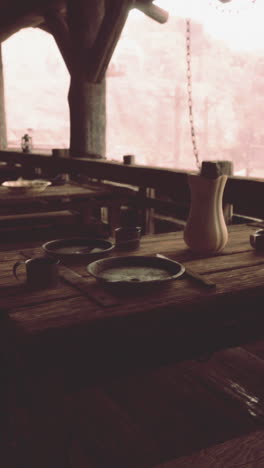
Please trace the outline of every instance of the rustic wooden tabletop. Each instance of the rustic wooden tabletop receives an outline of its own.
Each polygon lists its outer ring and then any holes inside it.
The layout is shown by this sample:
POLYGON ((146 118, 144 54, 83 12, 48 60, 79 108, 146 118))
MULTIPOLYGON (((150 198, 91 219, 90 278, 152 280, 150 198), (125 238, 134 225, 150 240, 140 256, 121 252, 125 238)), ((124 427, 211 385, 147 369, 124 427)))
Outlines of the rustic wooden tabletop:
POLYGON ((112 192, 109 188, 101 186, 82 186, 79 184, 67 183, 62 185, 52 185, 43 191, 37 192, 28 192, 19 194, 11 192, 6 187, 0 187, 0 209, 1 209, 8 205, 9 209, 13 206, 21 205, 26 205, 31 202, 42 202, 40 201, 53 202, 65 198, 69 198, 72 200, 84 200, 105 198, 111 196, 112 192))
MULTIPOLYGON (((230 227, 228 244, 220 255, 206 258, 196 257, 185 247, 181 232, 143 237, 140 248, 134 255, 153 255, 158 252, 180 261, 216 284, 216 289, 209 289, 189 278, 176 280, 163 290, 153 290, 139 294, 108 294, 113 301, 112 305, 103 305, 63 281, 54 289, 29 292, 12 276, 12 265, 16 260, 42 252, 38 243, 18 243, 7 250, 3 248, 0 255, 0 302, 1 314, 0 343, 1 357, 6 364, 6 397, 2 398, 4 446, 3 466, 51 467, 98 468, 168 468, 253 466, 260 467, 263 462, 263 373, 264 341, 253 341, 256 336, 263 337, 263 308, 259 299, 263 299, 264 254, 257 254, 249 244, 249 235, 255 228, 240 225, 230 227), (196 358, 179 362, 191 356, 196 358), (244 346, 232 347, 238 343, 244 346)), ((86 278, 92 295, 103 292, 93 278, 87 276, 85 265, 70 267, 86 278)))
POLYGON ((183 239, 182 232, 148 236, 143 236, 139 250, 127 252, 113 251, 113 256, 134 255, 144 255, 151 256, 160 253, 180 262, 216 284, 214 289, 208 288, 189 277, 184 276, 161 287, 128 290, 123 288, 116 290, 104 287, 86 272, 86 263, 77 266, 71 265, 72 269, 87 279, 86 292, 83 292, 61 280, 56 288, 30 291, 22 284, 17 283, 12 273, 12 264, 26 255, 33 256, 43 253, 40 245, 16 245, 1 254, 0 273, 0 307, 2 312, 29 342, 34 342, 37 336, 45 348, 45 337, 52 335, 55 345, 59 342, 69 350, 71 341, 74 349, 74 340, 85 341, 91 350, 104 360, 104 348, 110 346, 114 362, 121 349, 126 349, 132 361, 143 363, 144 358, 154 360, 172 356, 182 358, 239 343, 242 340, 249 340, 259 332, 262 321, 262 308, 258 305, 264 296, 263 282, 264 274, 264 253, 258 253, 250 246, 249 239, 252 228, 242 225, 230 227, 228 244, 222 253, 215 256, 206 257, 195 255, 186 248, 183 239), (114 342, 115 346, 109 345, 114 342))

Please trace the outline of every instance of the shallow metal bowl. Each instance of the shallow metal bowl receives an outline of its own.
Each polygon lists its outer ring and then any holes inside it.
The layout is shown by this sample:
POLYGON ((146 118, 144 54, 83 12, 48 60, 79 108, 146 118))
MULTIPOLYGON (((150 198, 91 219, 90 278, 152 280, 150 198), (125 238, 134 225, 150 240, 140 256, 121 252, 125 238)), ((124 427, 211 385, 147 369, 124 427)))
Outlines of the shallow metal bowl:
POLYGON ((88 265, 87 268, 88 272, 98 280, 106 284, 117 286, 147 286, 163 284, 180 277, 185 271, 185 267, 177 262, 173 262, 164 258, 141 256, 127 256, 125 257, 113 257, 106 259, 98 260, 88 265))
POLYGON ((47 187, 51 185, 51 182, 49 181, 39 179, 33 180, 17 179, 19 180, 11 181, 6 181, 2 183, 2 187, 7 188, 10 193, 17 194, 33 193, 40 192, 44 191, 47 187))
POLYGON ((108 240, 88 237, 75 237, 71 238, 63 239, 58 239, 47 242, 42 245, 44 252, 48 255, 56 258, 66 263, 77 262, 92 262, 97 259, 102 258, 108 255, 114 248, 113 243, 108 240))

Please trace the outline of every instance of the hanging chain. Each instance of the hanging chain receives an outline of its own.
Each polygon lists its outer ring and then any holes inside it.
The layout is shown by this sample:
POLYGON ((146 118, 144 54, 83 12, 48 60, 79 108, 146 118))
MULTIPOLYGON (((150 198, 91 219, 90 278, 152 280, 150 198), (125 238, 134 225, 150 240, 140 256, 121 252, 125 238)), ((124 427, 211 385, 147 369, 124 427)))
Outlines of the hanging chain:
POLYGON ((196 162, 197 168, 200 169, 199 154, 196 141, 196 136, 194 124, 193 109, 192 84, 191 60, 191 28, 190 19, 186 18, 186 50, 187 72, 187 88, 188 98, 189 120, 190 126, 191 136, 193 151, 196 162))
MULTIPOLYGON (((186 51, 187 73, 187 87, 188 99, 189 119, 193 151, 196 163, 198 170, 201 166, 199 158, 199 152, 197 147, 195 127, 194 127, 193 104, 192 80, 191 57, 191 22, 189 18, 186 18, 186 51)), ((210 3, 212 6, 214 3, 215 8, 219 11, 223 12, 228 11, 228 13, 232 13, 231 9, 226 10, 224 7, 216 6, 216 0, 211 0, 210 3)), ((250 4, 252 5, 256 3, 256 0, 250 0, 250 4)), ((234 12, 238 13, 241 11, 236 9, 234 12)))

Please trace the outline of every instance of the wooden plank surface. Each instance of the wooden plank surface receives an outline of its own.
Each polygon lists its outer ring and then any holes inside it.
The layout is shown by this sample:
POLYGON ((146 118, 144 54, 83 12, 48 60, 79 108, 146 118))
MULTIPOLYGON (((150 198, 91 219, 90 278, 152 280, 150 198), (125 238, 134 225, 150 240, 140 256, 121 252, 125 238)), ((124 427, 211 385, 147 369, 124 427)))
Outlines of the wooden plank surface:
MULTIPOLYGON (((200 448, 212 445, 255 430, 259 427, 254 417, 246 411, 242 411, 241 402, 233 399, 224 388, 224 380, 219 377, 218 388, 212 389, 205 375, 194 372, 196 363, 187 363, 168 366, 143 373, 133 374, 125 378, 120 378, 103 386, 111 398, 124 409, 134 422, 142 428, 146 434, 151 434, 156 447, 155 458, 164 460, 178 457, 194 452, 200 448)), ((234 379, 234 384, 238 381, 234 379)))
POLYGON ((41 192, 30 193, 22 194, 15 194, 8 191, 5 187, 0 187, 0 202, 4 202, 8 204, 19 203, 23 203, 34 200, 44 200, 46 199, 50 201, 56 200, 62 197, 74 199, 100 198, 111 195, 111 190, 105 187, 84 187, 79 185, 71 184, 64 184, 66 185, 54 186, 50 186, 45 190, 41 192))
MULTIPOLYGON (((148 237, 142 240, 141 246, 135 255, 153 255, 158 251, 188 265, 195 271, 215 281, 217 285, 216 292, 209 291, 198 285, 191 279, 187 278, 172 282, 161 290, 139 292, 135 295, 134 291, 117 292, 120 305, 111 308, 106 313, 98 306, 91 307, 89 317, 121 317, 137 315, 144 316, 149 312, 154 320, 155 313, 164 313, 164 307, 168 312, 168 316, 179 303, 183 306, 186 312, 191 313, 190 308, 194 303, 203 307, 207 304, 211 307, 231 296, 236 298, 236 294, 241 294, 250 299, 252 287, 254 289, 253 294, 261 294, 261 290, 263 278, 264 257, 256 254, 249 244, 248 239, 250 228, 241 228, 230 233, 230 240, 223 254, 216 257, 210 257, 205 260, 200 258, 193 259, 193 255, 184 245, 181 233, 148 237)), ((10 280, 5 286, 12 286, 14 280, 10 272, 11 268, 7 266, 6 260, 11 261, 18 256, 11 251, 5 253, 2 259, 2 275, 6 275, 6 269, 9 268, 10 280)), ((76 316, 75 306, 80 312, 86 300, 82 296, 73 306, 72 317, 76 316)), ((61 301, 61 308, 58 308, 57 315, 65 315, 62 309, 69 311, 69 306, 61 301)), ((76 272, 87 275, 86 266, 84 265, 77 268, 76 272)), ((34 311, 30 311, 30 321, 34 331, 34 311)), ((86 280, 91 283, 91 289, 96 283, 92 277, 86 280)), ((51 294, 52 299, 54 291, 46 291, 46 298, 51 294)), ((23 312, 23 322, 26 323, 27 312, 23 312)), ((18 317, 16 310, 12 310, 13 317, 18 317)), ((8 307, 8 301, 4 301, 4 308, 8 307)), ((14 302, 10 302, 10 309, 13 308, 14 302)), ((122 253, 116 251, 115 255, 122 255, 122 253)), ((40 329, 36 322, 35 330, 40 329)), ((35 253, 40 253, 42 249, 38 249, 35 253)), ((81 296, 75 291, 76 297, 81 296)), ((108 293, 114 295, 113 290, 108 293)), ((41 303, 41 291, 39 298, 41 303)), ((78 311, 78 321, 80 316, 78 311)), ((62 325, 67 326, 67 322, 62 325)))
MULTIPOLYGON (((230 227, 230 240, 222 255, 205 258, 195 258, 184 245, 181 232, 162 235, 148 236, 142 239, 141 248, 134 255, 152 255, 159 252, 181 261, 195 271, 214 281, 217 285, 215 290, 208 290, 190 278, 185 278, 174 281, 160 289, 156 288, 149 291, 123 291, 114 292, 99 285, 94 278, 87 276, 86 265, 73 266, 73 270, 85 277, 88 295, 94 296, 96 290, 109 297, 109 304, 107 308, 70 285, 60 283, 57 289, 31 292, 14 281, 11 266, 19 256, 19 249, 3 252, 0 264, 0 275, 2 282, 0 293, 0 308, 15 329, 19 329, 28 345, 38 348, 40 353, 44 352, 48 341, 50 360, 53 352, 58 355, 58 360, 63 359, 63 353, 71 353, 72 348, 81 361, 85 348, 88 352, 88 361, 97 375, 102 365, 102 373, 109 372, 116 366, 117 370, 124 365, 121 350, 126 354, 127 366, 143 366, 167 362, 171 359, 183 359, 226 347, 248 342, 262 335, 263 319, 262 309, 253 306, 263 299, 264 257, 256 254, 249 244, 250 226, 230 227), (105 359, 103 344, 111 350, 105 359), (162 354, 156 346, 156 341, 162 343, 162 354), (92 358, 95 353, 97 357, 95 365, 92 358), (58 343, 61 349, 58 354, 58 343)), ((41 246, 34 249, 24 249, 23 252, 31 256, 41 252, 41 246)), ((112 255, 123 255, 120 251, 112 255)))
MULTIPOLYGON (((119 296, 121 304, 105 309, 68 285, 60 283, 57 289, 31 293, 15 283, 11 269, 13 262, 21 258, 19 250, 31 255, 42 253, 39 243, 19 245, 0 252, 1 356, 13 371, 8 374, 12 384, 9 390, 9 401, 14 410, 7 434, 7 459, 21 460, 28 468, 52 466, 51 460, 55 461, 56 467, 101 468, 158 468, 187 467, 202 468, 261 467, 263 459, 263 435, 264 423, 263 398, 264 345, 262 341, 199 356, 205 360, 186 360, 188 346, 194 349, 204 343, 206 351, 212 351, 220 345, 233 346, 235 340, 246 339, 252 327, 260 327, 263 312, 257 299, 263 297, 264 256, 256 253, 249 244, 249 235, 253 228, 246 226, 231 226, 228 244, 222 255, 205 258, 195 257, 184 246, 181 232, 144 237, 136 254, 153 255, 158 251, 184 262, 200 273, 217 282, 216 291, 209 291, 187 279, 176 281, 163 291, 119 296), (164 353, 170 357, 174 350, 182 362, 163 361, 164 353), (14 287, 20 290, 14 298, 14 287), (185 346, 186 355, 180 355, 185 346), (9 441, 15 441, 15 448, 9 441), (39 453, 44 453, 39 461, 39 453)), ((87 279, 92 289, 95 282, 87 274, 85 265, 71 267, 87 279)))
POLYGON ((185 457, 181 457, 156 465, 150 468, 229 468, 233 467, 240 468, 261 468, 264 464, 264 455, 263 451, 264 441, 264 431, 256 431, 242 437, 238 437, 227 441, 212 447, 203 449, 197 453, 185 457))
POLYGON ((29 380, 22 399, 20 394, 20 406, 14 415, 12 434, 16 443, 12 453, 20 454, 20 460, 26 460, 29 468, 34 466, 45 467, 55 460, 57 466, 66 466, 71 463, 75 468, 107 468, 112 465, 118 468, 166 468, 183 467, 206 468, 261 467, 263 458, 263 387, 261 383, 263 372, 263 360, 257 359, 240 349, 218 353, 208 363, 189 362, 142 372, 138 371, 126 377, 112 378, 102 386, 85 386, 74 380, 72 374, 67 383, 60 371, 53 375, 50 369, 36 379, 36 375, 29 380), (44 454, 38 462, 39 452, 44 454))

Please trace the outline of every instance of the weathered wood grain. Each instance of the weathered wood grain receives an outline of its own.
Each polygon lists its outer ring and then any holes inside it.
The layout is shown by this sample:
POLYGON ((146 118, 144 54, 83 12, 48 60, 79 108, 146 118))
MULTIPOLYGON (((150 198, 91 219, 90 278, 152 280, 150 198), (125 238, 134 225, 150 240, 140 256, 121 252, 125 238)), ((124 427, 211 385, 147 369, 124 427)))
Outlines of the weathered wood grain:
POLYGON ((264 409, 263 405, 264 397, 263 379, 264 361, 258 357, 241 348, 236 348, 227 350, 214 354, 208 362, 196 363, 190 363, 188 367, 194 375, 198 376, 201 381, 206 381, 208 388, 209 386, 214 393, 221 394, 226 398, 231 398, 234 405, 240 406, 240 413, 245 415, 247 414, 261 426, 263 426, 264 418, 264 409))
POLYGON ((254 355, 259 357, 259 358, 264 360, 264 341, 256 341, 254 342, 249 344, 243 347, 248 351, 248 352, 253 354, 254 355))
MULTIPOLYGON (((43 462, 43 468, 53 456, 57 464, 61 463, 65 454, 72 464, 95 468, 122 467, 143 468, 181 462, 187 467, 193 455, 195 468, 209 459, 213 463, 222 453, 223 468, 228 467, 232 452, 232 445, 225 447, 229 440, 237 438, 242 441, 240 451, 238 441, 234 446, 234 458, 238 466, 253 466, 263 459, 262 451, 258 457, 258 447, 262 445, 257 432, 263 425, 263 358, 261 345, 216 352, 224 348, 230 348, 263 336, 264 318, 259 303, 263 300, 264 256, 258 254, 249 246, 249 233, 253 230, 248 225, 229 226, 229 244, 222 254, 205 258, 193 256, 184 245, 182 232, 142 237, 140 249, 132 254, 153 255, 160 252, 177 259, 181 258, 199 272, 218 283, 215 291, 209 291, 187 279, 175 281, 165 289, 118 294, 119 304, 106 309, 91 301, 69 286, 60 284, 56 289, 29 293, 25 291, 13 296, 14 284, 11 268, 21 249, 19 242, 7 251, 2 247, 0 258, 0 298, 1 318, 0 351, 5 363, 14 370, 11 388, 18 390, 14 400, 15 427, 10 428, 10 435, 17 439, 16 452, 20 458, 36 465, 37 453, 47 447, 43 462), (212 356, 208 362, 185 361, 202 356, 212 356), (256 439, 247 438, 249 433, 256 433, 256 439), (19 436, 19 427, 24 429, 23 436, 19 436), (58 444, 53 443, 58 431, 58 444)), ((33 255, 41 252, 41 245, 28 243, 22 246, 24 254, 33 255)), ((87 274, 85 265, 79 265, 75 270, 83 275, 87 274)), ((95 280, 87 276, 87 282, 93 287, 95 280)))
POLYGON ((156 453, 155 444, 151 433, 147 433, 141 425, 127 412, 125 408, 116 401, 106 392, 102 388, 94 387, 92 388, 84 388, 80 391, 76 391, 71 395, 72 399, 73 415, 73 441, 71 452, 74 461, 74 454, 80 454, 83 461, 84 466, 86 466, 85 461, 93 463, 96 467, 107 468, 110 466, 132 468, 136 466, 139 468, 144 468, 154 462, 156 453))
POLYGON ((250 415, 242 411, 238 402, 233 400, 232 397, 214 389, 210 388, 210 382, 205 375, 193 372, 197 363, 186 363, 179 365, 169 366, 142 373, 136 373, 126 377, 122 377, 111 382, 104 384, 104 389, 115 402, 124 409, 136 424, 141 426, 146 434, 151 434, 155 442, 155 460, 168 460, 195 452, 199 447, 203 448, 221 442, 257 429, 258 425, 250 415))
MULTIPOLYGON (((249 342, 262 336, 264 322, 262 311, 254 305, 263 299, 264 258, 256 255, 253 249, 248 252, 248 234, 251 228, 243 226, 233 226, 230 230, 230 241, 229 252, 215 257, 192 259, 191 255, 185 257, 185 263, 215 282, 217 286, 215 291, 208 291, 190 279, 186 278, 172 282, 164 288, 138 291, 124 290, 116 292, 108 289, 106 294, 118 299, 118 304, 104 308, 82 295, 76 289, 67 289, 63 298, 63 289, 59 288, 55 299, 56 290, 37 293, 33 295, 20 294, 21 302, 17 303, 11 295, 0 298, 0 305, 14 328, 19 330, 23 335, 32 356, 41 356, 42 362, 56 362, 61 366, 74 355, 81 366, 84 354, 90 367, 89 379, 100 379, 103 374, 108 376, 112 373, 127 372, 130 368, 151 366, 193 357, 227 347, 249 342), (110 350, 105 357, 105 348, 110 350), (96 354, 96 362, 92 359, 96 354), (158 341, 160 347, 155 346, 158 341)), ((140 250, 134 251, 136 255, 143 253, 149 255, 158 252, 173 256, 178 248, 184 259, 184 245, 181 233, 143 237, 140 250)), ((12 288, 6 267, 14 256, 14 251, 4 252, 4 257, 10 261, 0 263, 3 268, 2 278, 3 284, 12 288)), ((87 284, 93 293, 95 287, 100 289, 94 278, 87 277, 87 284)), ((83 275, 87 274, 84 265, 80 265, 76 271, 83 275)))
POLYGON ((242 437, 238 437, 212 447, 204 449, 192 455, 168 461, 152 467, 153 468, 230 468, 235 466, 237 468, 259 468, 264 465, 264 455, 263 451, 264 435, 263 431, 256 431, 242 437))

